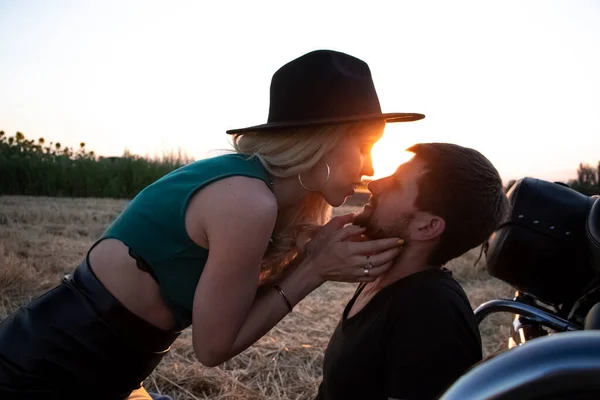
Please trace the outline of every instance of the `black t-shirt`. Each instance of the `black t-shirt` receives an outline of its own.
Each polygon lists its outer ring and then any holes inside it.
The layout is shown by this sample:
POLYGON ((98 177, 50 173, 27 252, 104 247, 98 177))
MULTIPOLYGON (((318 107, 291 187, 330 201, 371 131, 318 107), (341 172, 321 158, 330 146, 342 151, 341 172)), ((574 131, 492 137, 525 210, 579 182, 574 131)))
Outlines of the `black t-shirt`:
POLYGON ((436 268, 419 272, 399 280, 381 290, 357 313, 350 318, 345 318, 364 285, 359 286, 355 294, 344 310, 342 317, 331 338, 324 356, 323 377, 317 399, 322 400, 375 399, 432 399, 438 396, 469 368, 482 359, 481 338, 472 308, 465 293, 446 268, 436 268))

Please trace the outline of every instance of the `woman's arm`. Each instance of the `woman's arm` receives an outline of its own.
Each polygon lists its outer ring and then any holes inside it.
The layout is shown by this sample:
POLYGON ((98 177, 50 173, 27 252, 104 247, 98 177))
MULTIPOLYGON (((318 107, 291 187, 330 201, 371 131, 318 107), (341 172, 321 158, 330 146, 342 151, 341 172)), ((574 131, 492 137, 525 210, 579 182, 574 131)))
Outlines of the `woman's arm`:
MULTIPOLYGON (((347 240, 356 240, 356 236, 364 230, 356 226, 343 227, 352 221, 353 215, 347 214, 333 219, 313 238, 305 256, 297 265, 288 267, 278 284, 293 307, 315 289, 328 280, 348 282, 362 282, 373 281, 389 269, 402 249, 397 237, 360 243, 356 242, 352 243, 347 240), (369 277, 364 277, 365 254, 378 253, 371 257, 372 266, 369 277)), ((269 286, 261 289, 254 302, 247 317, 238 334, 229 354, 225 359, 231 358, 244 350, 265 334, 283 318, 289 311, 287 304, 279 292, 269 286)))
POLYGON ((195 292, 192 319, 193 344, 196 355, 203 364, 210 366, 217 365, 227 359, 237 335, 253 304, 259 282, 260 266, 275 224, 277 213, 277 205, 274 196, 262 181, 251 178, 236 176, 213 183, 194 196, 188 208, 186 218, 191 216, 194 226, 187 226, 190 237, 197 243, 201 231, 208 242, 209 255, 195 292))

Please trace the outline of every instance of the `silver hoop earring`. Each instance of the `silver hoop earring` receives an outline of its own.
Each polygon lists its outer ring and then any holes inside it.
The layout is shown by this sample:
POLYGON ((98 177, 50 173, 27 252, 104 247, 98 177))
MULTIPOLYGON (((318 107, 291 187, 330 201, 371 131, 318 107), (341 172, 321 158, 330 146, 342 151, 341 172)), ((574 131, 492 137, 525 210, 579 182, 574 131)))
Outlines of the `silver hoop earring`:
POLYGON ((299 182, 304 189, 308 191, 315 192, 317 192, 323 189, 328 182, 328 181, 330 177, 330 167, 327 162, 326 164, 327 170, 327 176, 325 181, 321 187, 317 189, 311 189, 306 186, 302 181, 301 176, 301 174, 298 174, 298 178, 299 182))

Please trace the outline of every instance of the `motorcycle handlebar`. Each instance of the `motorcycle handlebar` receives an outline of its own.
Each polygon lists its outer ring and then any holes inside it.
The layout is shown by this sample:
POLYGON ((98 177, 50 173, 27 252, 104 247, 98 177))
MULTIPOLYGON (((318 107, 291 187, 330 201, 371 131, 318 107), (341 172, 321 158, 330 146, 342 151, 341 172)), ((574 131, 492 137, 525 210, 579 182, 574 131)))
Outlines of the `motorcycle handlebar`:
POLYGON ((581 330, 581 327, 567 320, 531 305, 525 304, 514 300, 506 299, 495 299, 482 304, 475 309, 474 313, 478 324, 480 324, 484 318, 493 313, 498 312, 508 312, 525 316, 532 320, 559 332, 581 330))

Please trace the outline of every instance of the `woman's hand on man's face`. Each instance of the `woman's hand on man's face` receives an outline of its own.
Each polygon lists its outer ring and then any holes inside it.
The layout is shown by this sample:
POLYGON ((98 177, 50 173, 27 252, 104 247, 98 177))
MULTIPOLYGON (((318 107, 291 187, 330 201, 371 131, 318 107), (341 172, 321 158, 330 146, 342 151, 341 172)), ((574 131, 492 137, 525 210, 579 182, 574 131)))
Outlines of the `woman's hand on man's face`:
POLYGON ((371 240, 363 236, 365 228, 347 224, 353 222, 354 214, 346 214, 334 218, 321 228, 313 238, 305 245, 305 255, 308 259, 310 266, 322 281, 363 282, 373 281, 391 267, 395 259, 402 251, 403 240, 399 238, 390 238, 371 240), (365 272, 365 268, 369 270, 367 275, 365 272))

